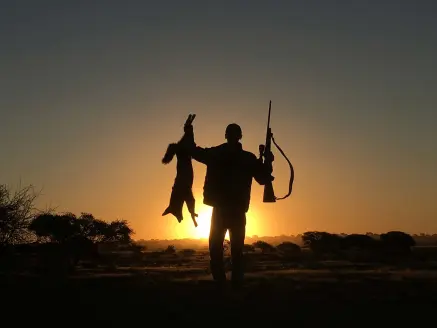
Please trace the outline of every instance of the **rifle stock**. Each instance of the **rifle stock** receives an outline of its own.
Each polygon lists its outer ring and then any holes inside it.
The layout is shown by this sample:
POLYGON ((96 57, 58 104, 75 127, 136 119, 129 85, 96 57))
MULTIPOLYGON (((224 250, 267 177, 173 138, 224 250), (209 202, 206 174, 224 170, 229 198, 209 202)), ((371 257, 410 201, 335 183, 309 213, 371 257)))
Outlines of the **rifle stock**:
POLYGON ((264 185, 263 200, 264 203, 271 203, 276 202, 276 196, 275 196, 272 182, 270 182, 264 185))
MULTIPOLYGON (((260 146, 260 158, 264 157, 264 164, 269 171, 269 172, 273 172, 272 160, 271 160, 270 156, 264 156, 271 153, 271 146, 272 134, 270 126, 271 103, 270 100, 269 105, 268 119, 267 126, 266 139, 265 146, 263 145, 260 146)), ((263 200, 264 203, 269 203, 276 202, 276 198, 273 187, 272 180, 270 182, 264 185, 263 200)))

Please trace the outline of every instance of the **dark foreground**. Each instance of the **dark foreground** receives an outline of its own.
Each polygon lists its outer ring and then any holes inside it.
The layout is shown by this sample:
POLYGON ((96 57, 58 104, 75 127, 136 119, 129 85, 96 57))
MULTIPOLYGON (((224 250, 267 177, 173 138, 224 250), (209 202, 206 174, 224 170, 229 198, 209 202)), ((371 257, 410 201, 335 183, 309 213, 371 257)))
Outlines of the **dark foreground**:
POLYGON ((328 323, 359 324, 418 324, 433 322, 437 305, 437 275, 433 272, 402 272, 398 273, 358 272, 320 272, 314 271, 264 272, 248 276, 244 290, 236 293, 230 290, 220 293, 214 287, 208 277, 199 278, 161 279, 157 276, 152 279, 149 274, 85 276, 64 278, 1 276, 2 305, 1 310, 2 322, 8 322, 8 326, 26 324, 50 326, 95 325, 109 326, 134 325, 142 327, 169 323, 181 325, 243 325, 277 323, 289 325, 303 324, 312 327, 328 323))

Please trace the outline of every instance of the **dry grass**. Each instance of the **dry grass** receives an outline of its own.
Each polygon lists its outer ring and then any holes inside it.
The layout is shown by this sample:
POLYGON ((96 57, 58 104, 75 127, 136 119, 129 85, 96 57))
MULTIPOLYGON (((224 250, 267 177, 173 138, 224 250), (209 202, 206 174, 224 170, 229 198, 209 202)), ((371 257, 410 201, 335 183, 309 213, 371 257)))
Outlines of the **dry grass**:
POLYGON ((207 252, 199 252, 193 255, 152 253, 146 253, 134 259, 128 254, 120 254, 111 259, 117 263, 109 270, 104 264, 94 268, 80 268, 68 276, 60 276, 27 274, 3 276, 0 285, 3 297, 8 300, 3 316, 10 316, 18 326, 28 320, 34 325, 38 323, 64 325, 67 317, 70 324, 99 324, 104 326, 164 324, 218 325, 242 322, 247 325, 254 324, 304 324, 312 327, 331 322, 347 324, 368 323, 372 324, 385 322, 394 325, 408 321, 417 324, 430 320, 437 300, 437 270, 429 256, 420 266, 412 261, 394 264, 324 260, 316 260, 308 256, 294 259, 283 259, 273 254, 249 254, 245 288, 239 292, 228 290, 220 293, 215 289, 208 271, 209 258, 207 252))

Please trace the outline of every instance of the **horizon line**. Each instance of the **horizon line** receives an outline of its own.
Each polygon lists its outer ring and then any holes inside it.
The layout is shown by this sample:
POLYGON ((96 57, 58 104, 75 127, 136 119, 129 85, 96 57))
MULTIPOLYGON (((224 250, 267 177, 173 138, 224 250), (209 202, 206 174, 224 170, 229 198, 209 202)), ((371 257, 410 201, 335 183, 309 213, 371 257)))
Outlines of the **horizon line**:
MULTIPOLYGON (((203 241, 208 241, 208 237, 198 238, 193 238, 188 237, 184 238, 166 238, 160 239, 156 238, 146 239, 142 238, 133 240, 134 242, 139 241, 173 241, 178 240, 182 241, 184 240, 203 241)), ((264 236, 254 235, 250 236, 246 236, 245 239, 255 239, 268 238, 291 237, 297 237, 302 235, 305 233, 300 233, 295 235, 292 234, 288 235, 280 235, 270 236, 266 235, 264 236)), ((339 235, 345 234, 343 235, 351 235, 356 234, 365 235, 367 234, 380 235, 387 232, 375 233, 371 232, 361 233, 337 233, 329 232, 327 233, 339 235)), ((408 234, 412 236, 418 236, 422 235, 429 236, 436 236, 437 232, 429 233, 411 233, 403 231, 403 232, 408 234)), ((386 232, 392 231, 402 231, 400 230, 390 230, 386 232)), ((327 232, 325 231, 317 231, 320 232, 327 232)), ((318 230, 313 230, 316 231, 318 230)))

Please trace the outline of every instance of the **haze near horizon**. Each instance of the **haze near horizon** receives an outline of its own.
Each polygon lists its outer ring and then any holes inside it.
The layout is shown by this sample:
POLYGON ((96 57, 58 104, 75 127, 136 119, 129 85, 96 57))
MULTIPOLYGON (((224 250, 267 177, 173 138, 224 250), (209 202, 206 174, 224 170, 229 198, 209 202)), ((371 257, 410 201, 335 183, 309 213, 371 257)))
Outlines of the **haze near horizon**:
MULTIPOLYGON (((268 103, 272 99, 272 127, 275 138, 294 165, 296 177, 292 197, 274 204, 262 204, 262 188, 254 182, 246 235, 273 236, 315 230, 344 233, 397 230, 413 233, 437 232, 437 205, 435 201, 437 180, 437 96, 435 89, 437 82, 437 38, 436 5, 430 1, 387 1, 361 2, 337 1, 336 5, 323 1, 225 1, 213 4, 202 1, 163 1, 159 2, 122 1, 5 1, 0 8, 0 34, 2 45, 0 85, 1 94, 0 149, 4 150, 0 168, 0 182, 15 186, 20 181, 44 189, 38 205, 57 206, 58 211, 89 212, 99 218, 110 220, 121 218, 128 220, 135 231, 134 239, 204 237, 208 230, 210 208, 201 203, 205 167, 195 162, 194 192, 200 216, 197 231, 185 210, 185 220, 180 224, 171 216, 160 217, 167 205, 176 171, 175 162, 165 167, 160 161, 168 144, 179 140, 188 113, 195 113, 194 129, 196 142, 202 146, 213 146, 224 142, 224 131, 227 123, 236 122, 243 128, 243 148, 257 154, 259 144, 264 143, 268 103)), ((289 174, 287 163, 274 147, 274 190, 278 196, 286 193, 289 174)))

